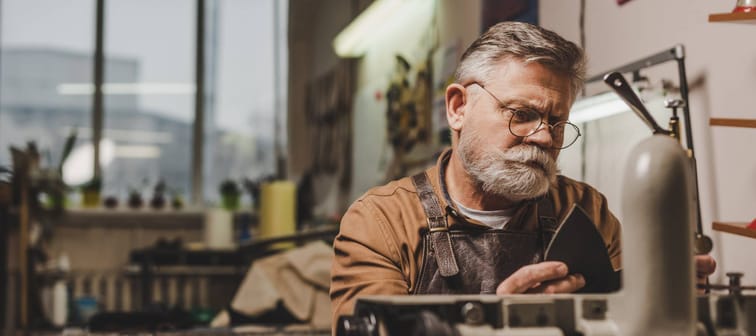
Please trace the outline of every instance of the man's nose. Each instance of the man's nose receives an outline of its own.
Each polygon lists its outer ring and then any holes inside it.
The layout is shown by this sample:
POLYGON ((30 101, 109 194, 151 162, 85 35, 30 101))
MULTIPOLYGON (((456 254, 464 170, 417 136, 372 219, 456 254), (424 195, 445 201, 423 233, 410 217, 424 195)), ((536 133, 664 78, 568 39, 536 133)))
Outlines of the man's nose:
POLYGON ((525 143, 533 144, 545 149, 549 149, 552 148, 553 142, 553 138, 548 124, 544 123, 538 130, 529 136, 525 137, 523 141, 525 143))

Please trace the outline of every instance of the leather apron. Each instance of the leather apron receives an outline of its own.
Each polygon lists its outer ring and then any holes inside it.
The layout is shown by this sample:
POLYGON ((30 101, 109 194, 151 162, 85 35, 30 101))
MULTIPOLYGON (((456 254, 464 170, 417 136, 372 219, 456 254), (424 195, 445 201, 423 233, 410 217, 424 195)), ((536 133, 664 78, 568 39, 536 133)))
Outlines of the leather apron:
POLYGON ((416 287, 412 294, 495 294, 498 285, 522 266, 542 261, 545 250, 557 227, 553 203, 549 197, 542 198, 538 203, 538 227, 535 231, 481 228, 472 224, 464 225, 459 229, 451 230, 448 225, 445 212, 441 209, 439 201, 425 173, 420 173, 411 178, 426 214, 428 227, 422 239, 424 259, 416 283, 416 287))

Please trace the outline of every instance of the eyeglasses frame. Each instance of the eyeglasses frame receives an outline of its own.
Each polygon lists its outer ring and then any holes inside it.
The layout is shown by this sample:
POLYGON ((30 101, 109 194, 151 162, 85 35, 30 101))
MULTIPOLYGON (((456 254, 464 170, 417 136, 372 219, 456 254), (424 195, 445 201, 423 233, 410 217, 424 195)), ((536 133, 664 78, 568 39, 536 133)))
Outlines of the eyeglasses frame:
MULTIPOLYGON (((536 111, 540 118, 538 126, 533 129, 528 135, 520 135, 513 131, 511 125, 514 118, 510 118, 508 122, 508 128, 511 134, 523 138, 531 136, 541 130, 543 125, 545 125, 549 128, 549 132, 553 139, 554 136, 553 129, 558 126, 563 125, 567 126, 568 125, 572 126, 577 132, 577 136, 568 144, 561 147, 550 147, 553 149, 559 149, 559 150, 567 148, 573 145, 582 135, 578 126, 572 123, 567 120, 558 122, 552 125, 544 121, 544 116, 536 111)), ((527 112, 507 106, 504 102, 491 92, 482 84, 476 81, 471 82, 463 87, 467 87, 473 85, 477 85, 487 93, 503 108, 509 111, 514 116, 515 112, 522 112, 527 113, 527 112)))

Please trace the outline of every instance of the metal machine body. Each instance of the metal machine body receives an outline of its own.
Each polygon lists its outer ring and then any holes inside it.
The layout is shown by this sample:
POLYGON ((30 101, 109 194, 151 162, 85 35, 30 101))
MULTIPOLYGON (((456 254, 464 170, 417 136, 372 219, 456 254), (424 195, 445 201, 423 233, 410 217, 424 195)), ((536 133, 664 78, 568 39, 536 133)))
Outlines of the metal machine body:
MULTIPOLYGON (((631 331, 622 327, 629 322, 614 309, 626 304, 627 292, 609 295, 582 295, 562 294, 545 296, 525 295, 500 296, 490 295, 465 295, 395 296, 372 297, 360 299, 351 323, 352 327, 349 331, 341 330, 338 335, 443 335, 480 336, 580 335, 588 336, 619 335, 683 335, 698 335, 739 336, 756 335, 756 295, 716 295, 698 296, 697 303, 698 317, 691 320, 695 330, 663 331, 647 325, 645 331, 638 327, 631 331)), ((650 308, 655 303, 649 302, 636 309, 650 308)))
POLYGON ((367 297, 358 299, 353 316, 342 319, 336 332, 341 335, 587 335, 756 335, 756 296, 744 294, 739 290, 727 295, 695 296, 693 246, 697 206, 692 194, 696 192, 689 158, 676 140, 666 135, 655 135, 639 143, 630 154, 624 181, 623 213, 627 214, 623 222, 623 289, 613 294, 577 294, 486 296, 476 295, 456 296, 452 295, 367 297))

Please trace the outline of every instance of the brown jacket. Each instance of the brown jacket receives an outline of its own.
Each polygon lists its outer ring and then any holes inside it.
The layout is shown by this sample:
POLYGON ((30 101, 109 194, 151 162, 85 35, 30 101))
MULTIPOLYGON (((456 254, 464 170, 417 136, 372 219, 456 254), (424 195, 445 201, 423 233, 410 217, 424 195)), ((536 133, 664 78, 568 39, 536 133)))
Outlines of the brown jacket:
MULTIPOLYGON (((332 265, 330 292, 334 325, 340 315, 351 314, 357 297, 368 295, 411 295, 416 287, 417 275, 423 263, 422 233, 426 225, 426 217, 411 179, 407 177, 370 190, 353 203, 342 219, 339 233, 334 242, 335 259, 332 265)), ((551 187, 549 192, 554 204, 556 217, 561 221, 573 203, 578 203, 593 219, 606 244, 614 269, 621 268, 620 224, 609 210, 604 196, 589 185, 559 175, 556 185, 551 187)), ((426 171, 443 209, 450 209, 445 211, 448 223, 452 229, 462 221, 473 224, 482 225, 474 220, 463 217, 456 208, 448 203, 442 192, 439 169, 452 151, 446 151, 435 166, 426 171)), ((521 225, 525 228, 535 230, 538 223, 536 202, 524 202, 516 212, 508 225, 521 225)))

